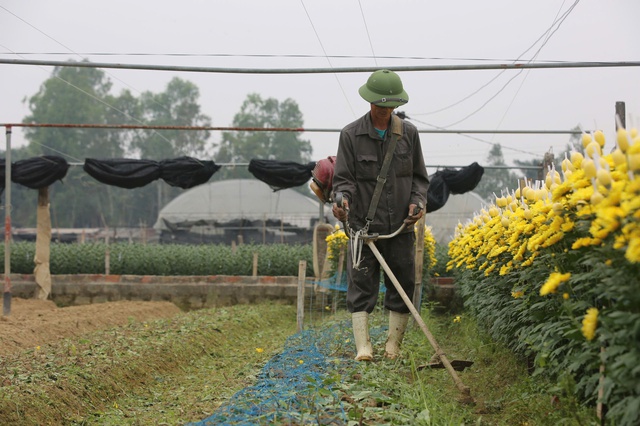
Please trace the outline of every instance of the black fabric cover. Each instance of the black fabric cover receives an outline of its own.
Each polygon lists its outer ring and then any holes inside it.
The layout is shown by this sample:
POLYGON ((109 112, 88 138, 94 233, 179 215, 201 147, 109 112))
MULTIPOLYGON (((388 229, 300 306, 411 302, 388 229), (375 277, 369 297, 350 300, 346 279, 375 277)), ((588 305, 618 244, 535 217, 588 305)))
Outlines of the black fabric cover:
POLYGON ((153 160, 133 159, 106 159, 102 160, 86 158, 83 167, 84 171, 97 180, 102 183, 123 188, 130 189, 144 186, 160 178, 161 174, 161 168, 159 163, 153 160))
POLYGON ((174 159, 164 160, 160 161, 161 174, 161 178, 171 186, 179 187, 183 189, 187 189, 207 182, 221 167, 212 161, 199 160, 194 158, 185 156, 174 159))
POLYGON ((303 185, 312 178, 312 172, 317 162, 310 162, 305 165, 290 161, 251 159, 249 165, 248 170, 258 179, 268 184, 274 191, 303 185))
POLYGON ((430 213, 439 209, 445 205, 449 197, 450 193, 449 189, 444 181, 442 173, 439 171, 429 177, 430 183, 427 193, 427 204, 426 213, 430 213))
MULTIPOLYGON (((69 168, 69 165, 63 157, 43 155, 45 156, 34 157, 22 160, 12 163, 11 168, 11 178, 12 182, 25 186, 32 189, 38 189, 47 187, 59 180, 62 180, 66 175, 69 168)), ((4 190, 5 182, 5 160, 3 157, 0 161, 0 185, 4 190)))
POLYGON ((480 181, 484 172, 484 168, 476 162, 459 170, 451 169, 443 169, 430 176, 430 185, 427 194, 427 213, 438 210, 446 204, 450 194, 460 194, 468 192, 474 189, 480 181))
POLYGON ((443 178, 452 194, 462 194, 473 190, 479 184, 484 172, 484 168, 475 162, 459 170, 446 169, 442 170, 443 178))

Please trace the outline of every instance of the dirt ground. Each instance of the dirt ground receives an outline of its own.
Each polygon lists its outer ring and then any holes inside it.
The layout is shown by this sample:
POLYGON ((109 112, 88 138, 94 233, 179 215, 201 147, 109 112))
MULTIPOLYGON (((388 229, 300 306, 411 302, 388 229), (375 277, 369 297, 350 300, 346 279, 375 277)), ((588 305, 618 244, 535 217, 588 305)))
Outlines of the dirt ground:
POLYGON ((152 302, 122 301, 58 308, 52 300, 41 300, 12 298, 10 316, 0 316, 0 356, 11 354, 26 349, 48 344, 64 338, 82 335, 92 331, 124 325, 133 320, 138 321, 147 321, 155 319, 172 317, 182 311, 171 302, 152 302))

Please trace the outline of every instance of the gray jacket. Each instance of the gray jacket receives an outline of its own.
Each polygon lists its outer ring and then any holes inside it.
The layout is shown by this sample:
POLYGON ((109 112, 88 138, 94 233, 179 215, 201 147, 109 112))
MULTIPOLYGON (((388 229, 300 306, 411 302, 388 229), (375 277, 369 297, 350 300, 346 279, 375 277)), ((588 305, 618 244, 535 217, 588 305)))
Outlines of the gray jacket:
MULTIPOLYGON (((375 130, 368 111, 364 116, 353 122, 341 130, 333 180, 333 191, 343 193, 347 198, 350 206, 349 225, 356 230, 363 227, 386 151, 392 137, 398 137, 392 133, 390 124, 383 141, 375 130)), ((409 214, 409 205, 422 203, 426 207, 426 199, 429 182, 417 129, 413 124, 403 121, 403 136, 397 143, 385 185, 374 217, 369 229, 372 233, 388 234, 398 229, 409 214)))

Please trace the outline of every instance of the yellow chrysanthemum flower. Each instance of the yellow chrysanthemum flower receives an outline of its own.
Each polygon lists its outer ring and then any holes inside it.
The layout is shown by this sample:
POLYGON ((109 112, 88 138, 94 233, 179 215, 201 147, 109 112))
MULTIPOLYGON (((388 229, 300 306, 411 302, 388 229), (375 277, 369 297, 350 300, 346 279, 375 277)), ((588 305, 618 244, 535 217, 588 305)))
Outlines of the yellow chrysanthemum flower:
POLYGON ((586 339, 590 341, 594 339, 595 335, 595 331, 597 326, 597 321, 599 312, 597 308, 592 307, 588 309, 584 318, 582 322, 582 328, 581 330, 583 335, 586 339))
POLYGON ((564 274, 556 272, 552 272, 546 282, 543 285, 540 290, 540 295, 543 296, 547 295, 550 293, 555 293, 560 284, 569 280, 571 276, 571 273, 566 273, 564 274))

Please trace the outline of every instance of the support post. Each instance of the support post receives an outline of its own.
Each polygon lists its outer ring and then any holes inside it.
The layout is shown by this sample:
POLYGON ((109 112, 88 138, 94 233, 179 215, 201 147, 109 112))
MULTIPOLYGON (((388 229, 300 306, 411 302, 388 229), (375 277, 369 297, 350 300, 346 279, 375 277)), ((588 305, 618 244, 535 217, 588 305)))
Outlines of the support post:
POLYGON ((306 281, 306 261, 302 260, 299 263, 298 281, 297 294, 297 332, 301 332, 303 330, 304 314, 305 283, 306 281))
POLYGON ((423 215, 416 224, 417 228, 416 237, 415 262, 415 285, 413 297, 413 304, 419 313, 421 309, 421 302, 423 287, 423 276, 424 254, 424 245, 425 223, 426 215, 423 215))
POLYGON ((5 165, 5 236, 4 259, 4 277, 3 302, 3 316, 9 316, 11 312, 11 283, 10 279, 11 267, 11 263, 10 259, 11 253, 11 136, 12 130, 11 126, 6 126, 6 142, 5 165))
POLYGON ((35 298, 41 300, 46 300, 51 292, 50 255, 51 231, 51 221, 49 209, 49 194, 48 187, 38 189, 37 218, 36 247, 34 262, 35 263, 34 272, 34 277, 37 285, 35 298))
POLYGON ((253 254, 253 262, 252 275, 253 277, 257 277, 258 273, 258 253, 256 252, 254 253, 253 254))
MULTIPOLYGON (((345 258, 345 248, 341 246, 339 254, 336 276, 336 284, 335 282, 336 287, 340 287, 343 273, 343 266, 345 258)), ((338 296, 341 292, 337 289, 333 291, 332 312, 334 315, 337 310, 337 302, 338 296)))
POLYGON ((618 130, 619 126, 626 129, 626 111, 625 102, 618 101, 615 105, 615 113, 617 118, 615 121, 615 127, 616 131, 618 130))

